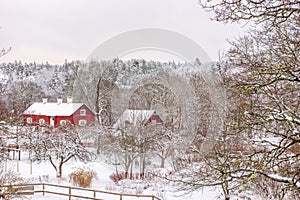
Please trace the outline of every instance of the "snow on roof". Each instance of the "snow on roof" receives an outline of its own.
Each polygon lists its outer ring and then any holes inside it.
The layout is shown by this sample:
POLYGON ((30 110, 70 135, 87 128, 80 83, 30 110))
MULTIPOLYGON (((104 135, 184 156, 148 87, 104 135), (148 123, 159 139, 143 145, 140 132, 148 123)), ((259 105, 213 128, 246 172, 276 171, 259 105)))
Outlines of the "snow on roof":
POLYGON ((48 116, 70 116, 75 112, 83 105, 85 104, 81 103, 59 103, 61 104, 55 103, 33 103, 29 108, 25 110, 23 114, 43 115, 48 116))
POLYGON ((122 115, 117 121, 114 125, 113 128, 118 128, 123 127, 127 124, 133 124, 134 126, 139 123, 147 122, 153 114, 156 114, 156 111, 154 110, 132 110, 128 109, 124 111, 122 115))

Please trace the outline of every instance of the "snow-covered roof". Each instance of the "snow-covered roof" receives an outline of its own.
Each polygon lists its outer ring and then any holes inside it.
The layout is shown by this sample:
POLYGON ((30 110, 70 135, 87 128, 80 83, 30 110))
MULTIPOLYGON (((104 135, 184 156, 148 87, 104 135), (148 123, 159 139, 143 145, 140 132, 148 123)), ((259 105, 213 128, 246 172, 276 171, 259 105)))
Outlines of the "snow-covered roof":
POLYGON ((124 111, 122 115, 113 126, 113 128, 117 129, 118 128, 123 127, 127 124, 133 124, 134 126, 137 124, 143 123, 148 121, 153 114, 157 114, 155 110, 132 110, 128 109, 124 111))
POLYGON ((23 112, 23 114, 41 115, 50 116, 70 116, 75 112, 82 106, 85 104, 81 103, 59 103, 61 104, 55 103, 33 103, 30 107, 23 112))

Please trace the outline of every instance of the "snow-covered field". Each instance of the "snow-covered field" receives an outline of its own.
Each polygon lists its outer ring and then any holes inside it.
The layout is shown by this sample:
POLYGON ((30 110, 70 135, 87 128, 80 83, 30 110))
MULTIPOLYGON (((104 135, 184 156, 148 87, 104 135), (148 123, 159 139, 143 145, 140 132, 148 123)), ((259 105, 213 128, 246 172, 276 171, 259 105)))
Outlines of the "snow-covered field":
MULTIPOLYGON (((115 171, 114 167, 106 164, 103 160, 99 159, 96 161, 88 163, 84 163, 77 161, 73 161, 65 164, 63 168, 63 178, 56 178, 56 173, 53 167, 47 161, 40 163, 31 163, 26 159, 27 155, 23 153, 21 161, 13 160, 9 160, 4 164, 7 171, 10 170, 18 172, 21 176, 34 182, 45 182, 70 186, 74 186, 69 180, 68 175, 72 172, 79 168, 87 167, 97 172, 97 179, 92 182, 91 188, 98 190, 103 190, 113 192, 118 192, 136 194, 136 193, 154 195, 164 200, 176 199, 177 200, 183 200, 187 199, 194 200, 212 200, 217 199, 220 194, 220 191, 216 189, 209 189, 207 188, 200 191, 196 191, 185 195, 182 191, 177 191, 171 186, 159 181, 150 187, 145 187, 146 182, 134 183, 124 180, 117 186, 109 177, 115 171)), ((54 200, 68 199, 68 197, 46 194, 44 197, 41 192, 31 197, 34 200, 47 199, 56 199, 54 200)), ((105 195, 97 193, 97 198, 110 199, 108 200, 120 199, 120 196, 109 195, 105 195)), ((123 197, 123 200, 132 200, 137 199, 141 200, 145 199, 146 200, 151 198, 123 197)), ((55 192, 62 192, 67 193, 66 188, 55 188, 55 192)), ((76 194, 81 195, 86 195, 87 191, 76 191, 76 194)), ((92 197, 92 191, 89 195, 92 197)), ((77 197, 72 199, 78 199, 77 197)))

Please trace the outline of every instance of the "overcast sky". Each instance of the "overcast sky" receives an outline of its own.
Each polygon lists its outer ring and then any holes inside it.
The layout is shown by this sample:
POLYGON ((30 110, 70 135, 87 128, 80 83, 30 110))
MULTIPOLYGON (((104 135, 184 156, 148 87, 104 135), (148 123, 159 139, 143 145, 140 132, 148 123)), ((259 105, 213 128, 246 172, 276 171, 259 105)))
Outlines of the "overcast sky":
POLYGON ((211 14, 207 13, 198 5, 197 0, 21 0, 0 0, 0 48, 12 47, 12 51, 7 55, 0 58, 0 62, 12 62, 19 59, 23 62, 35 62, 39 63, 48 61, 53 64, 62 64, 66 58, 68 61, 75 60, 85 60, 90 53, 99 45, 103 42, 112 37, 123 32, 141 28, 159 28, 172 30, 182 34, 190 38, 199 44, 213 60, 217 60, 219 50, 223 50, 228 47, 226 39, 237 37, 243 33, 242 25, 233 24, 225 24, 210 21, 211 14))

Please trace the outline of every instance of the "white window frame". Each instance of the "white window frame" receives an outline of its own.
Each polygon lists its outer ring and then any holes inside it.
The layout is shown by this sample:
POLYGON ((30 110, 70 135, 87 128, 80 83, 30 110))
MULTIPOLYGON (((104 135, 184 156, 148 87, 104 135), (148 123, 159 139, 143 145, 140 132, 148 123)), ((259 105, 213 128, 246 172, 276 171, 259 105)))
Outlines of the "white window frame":
POLYGON ((59 122, 61 126, 65 126, 67 123, 67 121, 65 120, 60 120, 60 122, 59 122))
POLYGON ((151 124, 155 124, 153 125, 157 124, 157 120, 153 120, 152 119, 151 124))
POLYGON ((87 124, 87 120, 83 119, 82 119, 78 121, 78 125, 81 126, 85 126, 87 124))
POLYGON ((80 111, 80 115, 83 116, 87 115, 86 114, 86 109, 81 109, 80 111))
POLYGON ((39 120, 39 124, 41 125, 45 124, 45 119, 41 118, 39 120))
POLYGON ((32 118, 31 117, 27 117, 29 118, 26 118, 26 122, 29 124, 33 123, 32 122, 32 118))

